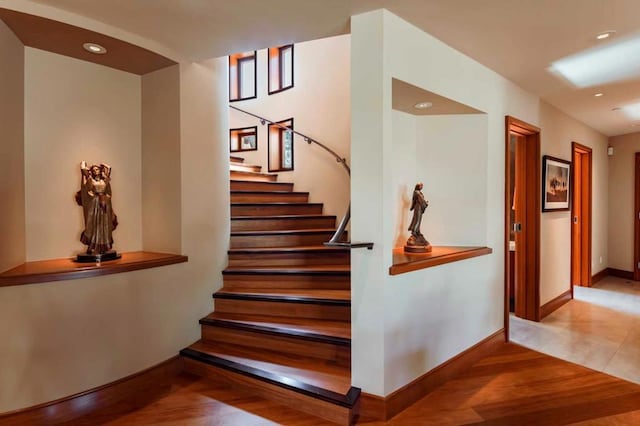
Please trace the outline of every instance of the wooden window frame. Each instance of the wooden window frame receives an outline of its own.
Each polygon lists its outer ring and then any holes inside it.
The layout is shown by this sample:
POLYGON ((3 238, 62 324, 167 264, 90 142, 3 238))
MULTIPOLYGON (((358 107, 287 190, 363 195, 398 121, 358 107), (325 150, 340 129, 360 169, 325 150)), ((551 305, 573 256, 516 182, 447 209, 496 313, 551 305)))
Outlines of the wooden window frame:
POLYGON ((229 101, 232 102, 242 101, 257 98, 258 87, 257 84, 257 51, 254 50, 252 54, 244 56, 231 55, 228 57, 229 81, 229 101), (249 60, 253 60, 254 64, 254 95, 250 97, 241 97, 241 85, 242 77, 240 64, 249 60), (235 67, 236 87, 237 98, 232 98, 232 89, 231 78, 232 68, 234 65, 235 60, 235 67))
POLYGON ((268 168, 268 172, 286 172, 294 170, 294 151, 295 153, 294 144, 295 146, 294 140, 295 134, 292 135, 292 148, 291 146, 292 157, 291 168, 282 168, 283 160, 284 142, 283 133, 288 131, 277 126, 278 124, 289 127, 292 130, 294 130, 294 118, 284 119, 273 124, 269 124, 268 133, 267 162, 268 168), (271 128, 276 127, 278 131, 278 142, 279 146, 278 159, 278 168, 272 168, 270 159, 271 155, 271 128))
POLYGON ((258 151, 258 126, 251 126, 253 127, 234 128, 229 130, 229 146, 230 152, 237 152, 258 151), (253 134, 256 138, 256 143, 255 148, 247 149, 241 149, 241 143, 240 138, 244 136, 252 135, 253 134), (238 149, 233 149, 232 143, 232 139, 234 132, 237 134, 237 141, 238 149))
POLYGON ((279 93, 290 89, 294 87, 294 60, 295 56, 293 43, 275 48, 268 49, 267 72, 268 70, 268 94, 270 95, 279 93), (282 59, 283 50, 291 47, 291 85, 284 87, 282 85, 284 70, 283 70, 285 65, 282 59), (271 84, 271 58, 270 51, 273 49, 278 49, 278 88, 273 90, 272 91, 271 84))

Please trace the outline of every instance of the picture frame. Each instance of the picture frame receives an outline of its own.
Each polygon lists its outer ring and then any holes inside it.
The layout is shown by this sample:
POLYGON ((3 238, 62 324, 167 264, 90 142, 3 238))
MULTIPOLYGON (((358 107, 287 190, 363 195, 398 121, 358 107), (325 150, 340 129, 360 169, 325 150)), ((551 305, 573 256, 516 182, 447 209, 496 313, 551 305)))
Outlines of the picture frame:
POLYGON ((249 150, 255 150, 257 149, 257 145, 256 134, 254 133, 245 133, 239 135, 240 143, 240 149, 244 151, 249 150))
POLYGON ((571 162, 554 157, 545 155, 542 163, 542 212, 561 211, 569 211, 571 199, 571 162))

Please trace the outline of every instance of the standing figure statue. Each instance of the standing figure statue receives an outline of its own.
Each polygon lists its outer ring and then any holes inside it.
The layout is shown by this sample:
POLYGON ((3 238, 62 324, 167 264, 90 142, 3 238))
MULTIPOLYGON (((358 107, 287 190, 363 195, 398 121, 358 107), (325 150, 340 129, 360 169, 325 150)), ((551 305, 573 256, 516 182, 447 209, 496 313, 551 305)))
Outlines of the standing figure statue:
POLYGON ((412 219, 408 229, 412 233, 403 249, 407 252, 429 252, 433 249, 420 230, 423 215, 429 203, 425 198, 421 191, 423 187, 423 183, 416 183, 413 193, 412 202, 410 209, 413 213, 412 219))
POLYGON ((118 222, 112 207, 111 199, 112 195, 110 182, 111 178, 111 167, 105 164, 93 165, 88 168, 85 160, 81 164, 81 188, 76 195, 76 201, 83 209, 85 227, 79 240, 87 246, 86 255, 82 254, 78 255, 77 262, 99 262, 103 260, 112 260, 120 257, 115 251, 111 251, 113 244, 112 232, 116 229, 118 222))

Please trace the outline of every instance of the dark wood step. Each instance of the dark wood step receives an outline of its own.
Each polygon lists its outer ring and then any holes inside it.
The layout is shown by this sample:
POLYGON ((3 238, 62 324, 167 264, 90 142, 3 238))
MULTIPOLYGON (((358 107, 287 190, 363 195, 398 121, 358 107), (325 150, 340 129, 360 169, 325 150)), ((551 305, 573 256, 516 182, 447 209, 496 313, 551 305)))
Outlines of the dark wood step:
POLYGON ((215 312, 200 320, 203 340, 207 341, 237 345, 256 349, 271 350, 294 355, 306 356, 334 362, 346 366, 350 366, 350 323, 346 321, 328 321, 291 318, 277 318, 266 316, 222 314, 215 312))
POLYGON ((244 161, 244 158, 232 155, 230 155, 230 162, 241 163, 245 162, 244 161))
POLYGON ((230 248, 263 247, 280 247, 299 246, 320 245, 330 240, 336 230, 332 229, 301 229, 302 230, 254 231, 237 231, 231 232, 230 244, 230 248))
POLYGON ((270 174, 251 172, 247 172, 230 170, 230 179, 237 180, 260 181, 268 181, 272 182, 277 181, 278 175, 276 174, 270 174))
POLYGON ((287 191, 291 192, 293 189, 293 183, 264 181, 241 180, 231 179, 230 182, 230 190, 233 191, 287 191))
POLYGON ((229 267, 274 266, 285 266, 318 265, 350 265, 350 250, 347 248, 335 248, 322 245, 316 245, 312 246, 301 246, 270 248, 245 248, 231 249, 228 251, 229 267))
POLYGON ((351 386, 350 369, 326 362, 319 362, 317 358, 293 357, 275 352, 199 341, 181 351, 187 372, 217 380, 222 380, 244 390, 288 405, 292 407, 343 425, 353 424, 360 390, 351 386))
POLYGON ((273 216, 241 216, 231 217, 231 231, 279 230, 327 228, 333 229, 336 225, 336 216, 316 215, 277 215, 273 216))
POLYGON ((304 203, 308 202, 309 194, 308 192, 276 191, 230 191, 230 199, 231 203, 268 203, 283 202, 304 203))
POLYGON ((272 289, 266 290, 261 289, 239 290, 224 288, 214 294, 216 312, 223 313, 258 315, 331 320, 338 321, 350 321, 350 290, 340 290, 272 289))
POLYGON ((230 162, 230 171, 252 172, 260 172, 262 168, 262 166, 235 162, 230 162))
POLYGON ((321 214, 323 209, 323 204, 319 203, 290 203, 282 202, 278 203, 231 203, 231 217, 246 216, 263 216, 286 215, 306 215, 321 214))
POLYGON ((242 291, 240 290, 259 289, 267 290, 280 289, 325 289, 350 290, 350 264, 337 265, 304 265, 294 266, 290 265, 276 266, 253 266, 229 267, 223 271, 224 289, 242 291))

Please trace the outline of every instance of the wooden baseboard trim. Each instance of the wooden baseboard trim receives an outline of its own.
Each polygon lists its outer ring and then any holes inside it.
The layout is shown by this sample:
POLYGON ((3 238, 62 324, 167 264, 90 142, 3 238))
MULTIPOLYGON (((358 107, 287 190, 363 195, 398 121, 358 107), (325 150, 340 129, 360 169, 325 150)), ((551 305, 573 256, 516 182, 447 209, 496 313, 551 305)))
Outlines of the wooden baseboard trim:
POLYGON ((89 390, 35 406, 0 414, 0 424, 24 425, 45 424, 54 424, 70 422, 77 418, 114 405, 126 400, 132 407, 141 406, 169 390, 172 382, 183 370, 183 359, 179 356, 175 356, 170 359, 142 371, 110 383, 89 390))
POLYGON ((630 280, 634 280, 633 272, 621 270, 613 268, 608 268, 607 270, 609 275, 613 276, 630 280))
POLYGON ((506 343, 505 329, 503 328, 484 339, 468 349, 387 396, 383 397, 364 393, 361 394, 361 405, 360 416, 362 420, 374 420, 387 421, 400 412, 455 376, 468 369, 479 360, 506 343))
POLYGON ((595 284, 603 279, 607 276, 609 275, 609 268, 604 268, 604 269, 597 273, 592 276, 592 285, 595 284))
POLYGON ((572 299, 572 293, 571 288, 540 307, 540 319, 544 318, 568 302, 572 299))

